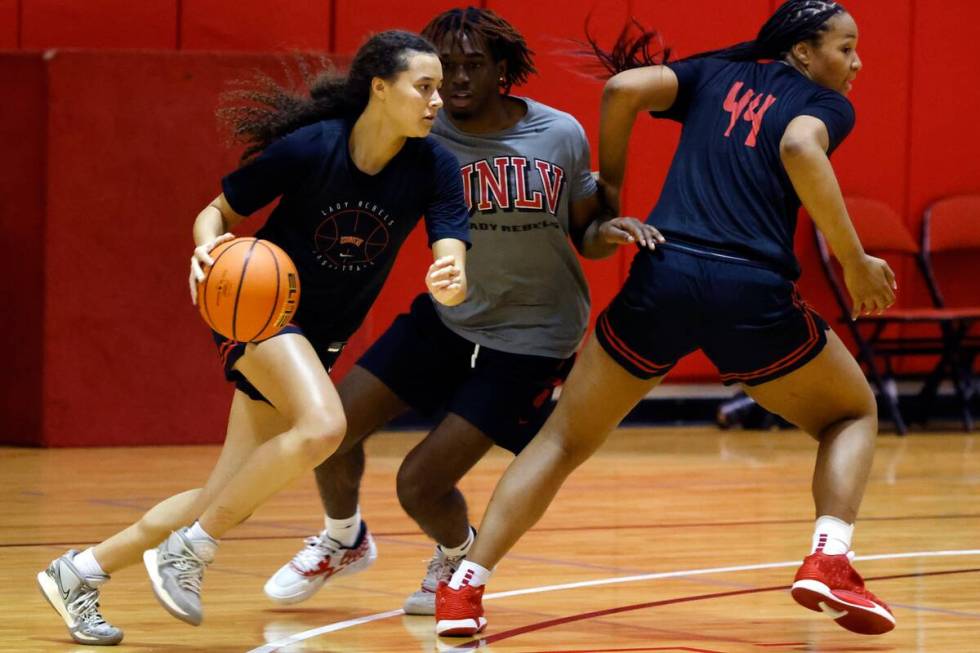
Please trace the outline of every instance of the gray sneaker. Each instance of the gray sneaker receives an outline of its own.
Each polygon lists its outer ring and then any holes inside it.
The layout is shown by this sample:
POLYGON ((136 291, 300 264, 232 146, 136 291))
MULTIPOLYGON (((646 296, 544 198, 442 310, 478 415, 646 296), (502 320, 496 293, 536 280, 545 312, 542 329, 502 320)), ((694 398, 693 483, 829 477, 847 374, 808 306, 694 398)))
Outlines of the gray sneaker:
POLYGON ((146 550, 143 556, 144 564, 149 575, 153 591, 160 604, 173 616, 192 625, 200 625, 203 619, 200 596, 201 586, 205 567, 213 560, 213 548, 205 554, 202 550, 195 551, 185 528, 171 533, 169 537, 155 549, 146 550))
POLYGON ((73 640, 78 643, 89 645, 116 645, 123 639, 123 632, 106 621, 100 612, 99 599, 99 591, 90 581, 108 580, 108 576, 92 577, 84 577, 71 561, 79 552, 71 549, 64 555, 54 560, 47 569, 37 574, 37 583, 43 595, 64 621, 73 640))
POLYGON ((444 581, 448 583, 465 556, 450 557, 445 555, 439 546, 435 546, 435 552, 430 560, 424 577, 421 583, 421 587, 406 599, 403 606, 404 612, 409 615, 434 615, 436 590, 440 581, 444 581))

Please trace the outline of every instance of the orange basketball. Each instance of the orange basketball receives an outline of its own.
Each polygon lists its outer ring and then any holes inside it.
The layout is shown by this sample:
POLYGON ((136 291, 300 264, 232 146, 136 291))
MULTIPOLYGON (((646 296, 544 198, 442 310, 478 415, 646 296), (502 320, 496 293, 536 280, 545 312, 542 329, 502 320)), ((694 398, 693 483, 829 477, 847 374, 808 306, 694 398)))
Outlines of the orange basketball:
POLYGON ((299 278, 295 265, 283 250, 271 242, 250 237, 236 239, 220 244, 209 253, 215 264, 207 269, 205 279, 198 284, 198 306, 203 319, 211 328, 227 338, 242 342, 263 340, 272 336, 288 323, 297 308, 300 294, 299 278))

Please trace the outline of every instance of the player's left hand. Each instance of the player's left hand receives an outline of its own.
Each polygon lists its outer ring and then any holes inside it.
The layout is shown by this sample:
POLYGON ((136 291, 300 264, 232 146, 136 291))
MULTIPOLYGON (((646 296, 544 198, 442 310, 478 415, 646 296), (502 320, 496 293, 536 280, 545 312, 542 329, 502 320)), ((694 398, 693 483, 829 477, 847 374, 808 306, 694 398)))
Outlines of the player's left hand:
POLYGON ((666 242, 664 236, 653 226, 631 217, 618 217, 603 222, 599 229, 599 234, 603 241, 610 244, 625 245, 636 243, 651 250, 655 249, 656 244, 666 242))
POLYGON ((455 256, 445 256, 435 260, 430 266, 426 278, 426 285, 429 291, 438 302, 447 306, 456 306, 465 299, 465 282, 462 271, 456 264, 455 256))

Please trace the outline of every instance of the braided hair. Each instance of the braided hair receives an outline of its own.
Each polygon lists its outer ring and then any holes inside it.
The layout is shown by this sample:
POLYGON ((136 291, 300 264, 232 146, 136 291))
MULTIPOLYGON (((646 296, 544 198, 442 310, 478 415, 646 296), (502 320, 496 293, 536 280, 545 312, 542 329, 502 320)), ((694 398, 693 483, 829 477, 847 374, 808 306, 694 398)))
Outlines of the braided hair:
POLYGON ((530 75, 537 72, 533 62, 534 52, 528 46, 522 34, 503 18, 491 10, 471 7, 455 8, 444 12, 433 18, 422 30, 422 35, 438 45, 447 36, 452 39, 452 44, 457 45, 464 36, 485 44, 494 62, 506 61, 506 73, 500 85, 503 92, 507 95, 513 86, 525 83, 530 75))
POLYGON ((313 73, 308 62, 302 58, 297 61, 303 84, 297 86, 292 79, 285 87, 269 75, 259 72, 250 80, 238 83, 239 88, 223 94, 223 105, 217 111, 218 119, 229 128, 233 140, 246 146, 241 158, 243 163, 256 156, 273 142, 298 128, 324 120, 339 118, 356 119, 367 107, 371 91, 371 80, 376 77, 389 80, 408 68, 410 55, 416 53, 437 54, 433 45, 420 35, 398 30, 390 30, 373 35, 357 52, 346 75, 340 75, 325 59, 318 62, 319 73, 313 73))
MULTIPOLYGON (((828 30, 827 23, 832 17, 847 12, 842 5, 830 0, 788 0, 779 7, 760 29, 755 39, 735 44, 724 48, 698 53, 684 59, 693 59, 709 57, 734 61, 778 60, 784 58, 796 43, 803 41, 818 41, 821 34, 828 30)), ((605 52, 587 31, 586 37, 595 55, 604 68, 612 75, 627 69, 666 63, 671 55, 670 48, 664 47, 662 37, 658 32, 646 30, 632 18, 620 34, 611 50, 605 52)))

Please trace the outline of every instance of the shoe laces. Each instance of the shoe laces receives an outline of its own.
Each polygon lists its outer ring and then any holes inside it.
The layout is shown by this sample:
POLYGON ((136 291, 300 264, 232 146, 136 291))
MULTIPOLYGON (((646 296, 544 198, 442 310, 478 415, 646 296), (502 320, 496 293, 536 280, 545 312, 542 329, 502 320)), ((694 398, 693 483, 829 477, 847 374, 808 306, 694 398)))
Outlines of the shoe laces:
POLYGON ((461 562, 465 556, 448 556, 443 553, 441 549, 437 546, 434 554, 428 563, 425 578, 422 585, 434 591, 440 581, 449 582, 461 562))
POLYGON ((176 576, 178 584, 181 588, 200 596, 204 570, 208 563, 203 560, 189 547, 184 547, 183 551, 176 553, 164 550, 160 557, 161 564, 170 565, 178 571, 176 576))
POLYGON ((304 540, 305 546, 293 557, 292 566, 303 572, 310 571, 318 568, 322 560, 337 554, 342 547, 339 542, 330 538, 324 531, 319 534, 308 537, 304 540))
POLYGON ((99 596, 99 591, 95 588, 88 587, 87 589, 83 589, 79 595, 69 605, 71 612, 88 625, 91 626, 99 626, 108 623, 100 613, 99 596))

